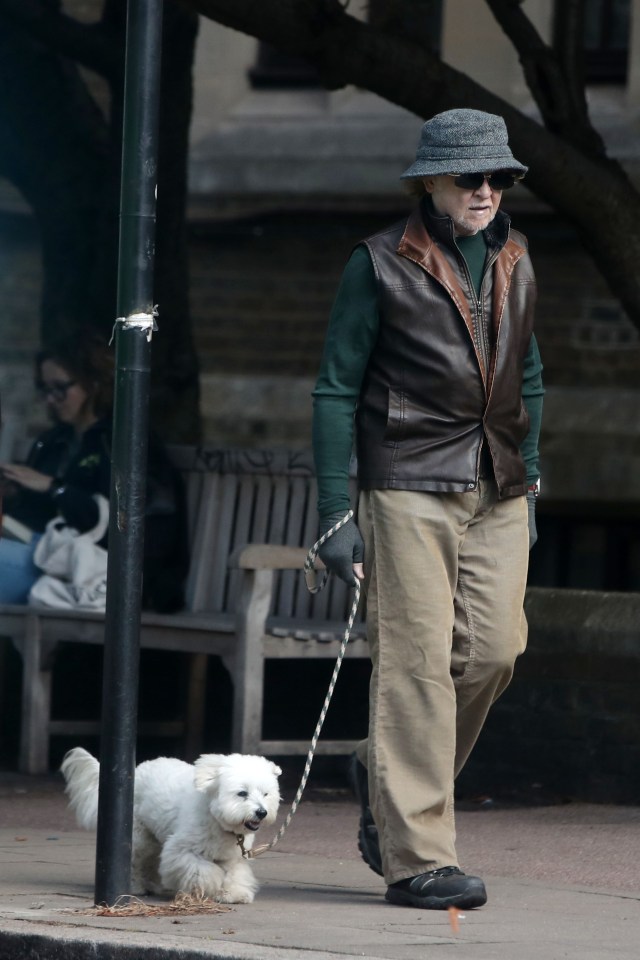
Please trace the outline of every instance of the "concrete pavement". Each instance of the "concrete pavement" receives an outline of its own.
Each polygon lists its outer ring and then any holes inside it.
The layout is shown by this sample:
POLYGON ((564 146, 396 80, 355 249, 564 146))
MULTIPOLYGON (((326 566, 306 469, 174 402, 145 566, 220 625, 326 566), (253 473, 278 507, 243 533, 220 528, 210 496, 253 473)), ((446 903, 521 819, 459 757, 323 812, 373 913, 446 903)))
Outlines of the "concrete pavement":
MULTIPOLYGON (((640 808, 569 804, 545 807, 464 807, 458 811, 458 845, 465 870, 480 873, 488 884, 489 904, 480 910, 468 912, 454 933, 447 913, 391 906, 383 901, 384 885, 360 860, 355 841, 358 810, 347 791, 310 790, 279 846, 254 862, 262 886, 254 905, 235 905, 221 913, 162 916, 98 916, 93 908, 95 837, 76 829, 57 778, 31 778, 0 774, 0 959, 129 960, 219 958, 226 960, 335 960, 342 957, 365 957, 383 960, 438 960, 455 955, 465 960, 584 960, 637 960, 640 955, 640 808)), ((279 823, 289 809, 284 802, 279 823)))

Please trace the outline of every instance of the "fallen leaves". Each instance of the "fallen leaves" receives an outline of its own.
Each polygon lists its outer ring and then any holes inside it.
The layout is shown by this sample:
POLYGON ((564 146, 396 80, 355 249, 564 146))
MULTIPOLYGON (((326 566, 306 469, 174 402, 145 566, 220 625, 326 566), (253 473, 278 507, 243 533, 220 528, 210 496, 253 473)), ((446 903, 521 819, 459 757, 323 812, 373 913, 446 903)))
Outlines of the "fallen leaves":
POLYGON ((206 897, 179 892, 172 902, 164 903, 148 903, 136 897, 126 895, 119 897, 113 905, 99 905, 79 912, 86 915, 90 915, 110 917, 131 917, 135 916, 154 917, 160 917, 181 915, 214 914, 229 912, 232 908, 206 897))

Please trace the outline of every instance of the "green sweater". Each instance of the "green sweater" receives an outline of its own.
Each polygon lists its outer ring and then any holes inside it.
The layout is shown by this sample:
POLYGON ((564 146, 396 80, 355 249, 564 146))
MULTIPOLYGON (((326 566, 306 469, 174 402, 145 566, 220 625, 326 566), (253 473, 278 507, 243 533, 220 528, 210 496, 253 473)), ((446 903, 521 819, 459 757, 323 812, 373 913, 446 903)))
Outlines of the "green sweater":
MULTIPOLYGON (((378 335, 379 320, 376 281, 372 263, 366 247, 357 247, 346 265, 331 314, 320 371, 314 391, 313 445, 318 483, 318 510, 322 520, 339 513, 343 514, 350 508, 349 485, 349 466, 353 444, 354 416, 366 368, 378 335)), ((520 449, 526 466, 528 483, 534 483, 539 478, 538 443, 542 411, 543 386, 541 376, 542 366, 536 341, 533 336, 525 359, 522 395, 530 420, 530 430, 520 449)), ((479 289, 486 249, 483 234, 470 238, 458 238, 458 245, 467 262, 474 286, 479 289)))

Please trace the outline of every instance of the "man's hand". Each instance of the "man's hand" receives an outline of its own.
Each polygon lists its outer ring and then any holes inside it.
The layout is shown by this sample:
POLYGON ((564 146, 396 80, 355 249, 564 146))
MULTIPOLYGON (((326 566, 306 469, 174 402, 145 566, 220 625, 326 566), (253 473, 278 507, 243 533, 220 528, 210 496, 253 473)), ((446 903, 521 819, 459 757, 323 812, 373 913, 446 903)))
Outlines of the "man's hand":
MULTIPOLYGON (((351 518, 348 522, 332 535, 327 540, 318 550, 318 554, 328 571, 332 572, 351 586, 357 579, 364 579, 363 561, 364 557, 364 542, 355 521, 351 518)), ((321 521, 320 531, 322 535, 342 519, 344 515, 336 514, 321 521)))
POLYGON ((528 491, 526 495, 528 512, 529 551, 534 546, 538 539, 535 514, 537 495, 532 491, 528 491))

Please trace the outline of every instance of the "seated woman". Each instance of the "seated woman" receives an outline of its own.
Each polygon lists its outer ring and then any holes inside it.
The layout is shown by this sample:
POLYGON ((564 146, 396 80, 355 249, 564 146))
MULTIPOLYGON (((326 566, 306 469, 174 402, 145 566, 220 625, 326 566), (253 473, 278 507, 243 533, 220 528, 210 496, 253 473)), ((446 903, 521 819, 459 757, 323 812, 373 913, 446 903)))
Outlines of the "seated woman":
MULTIPOLYGON (((30 529, 36 534, 29 543, 0 538, 0 603, 26 603, 31 587, 41 572, 33 563, 34 548, 48 521, 60 514, 68 525, 83 533, 97 525, 99 511, 93 494, 110 495, 111 422, 114 375, 113 354, 97 335, 87 334, 70 338, 37 353, 35 364, 36 387, 55 425, 36 440, 24 464, 1 464, 5 513, 30 529)), ((184 493, 180 475, 172 464, 162 442, 152 433, 149 439, 142 606, 162 612, 173 612, 184 606, 184 584, 188 563, 184 493)), ((106 536, 99 544, 106 546, 106 536)))
POLYGON ((98 507, 92 495, 101 494, 108 499, 110 490, 110 419, 113 391, 113 359, 105 344, 95 336, 74 337, 39 352, 35 362, 36 387, 55 426, 38 438, 31 449, 25 464, 7 463, 1 465, 5 513, 32 530, 34 535, 28 544, 3 537, 0 541, 0 603, 26 603, 32 585, 41 573, 32 562, 35 546, 48 521, 60 514, 69 525, 82 532, 93 528, 98 520, 98 507))

